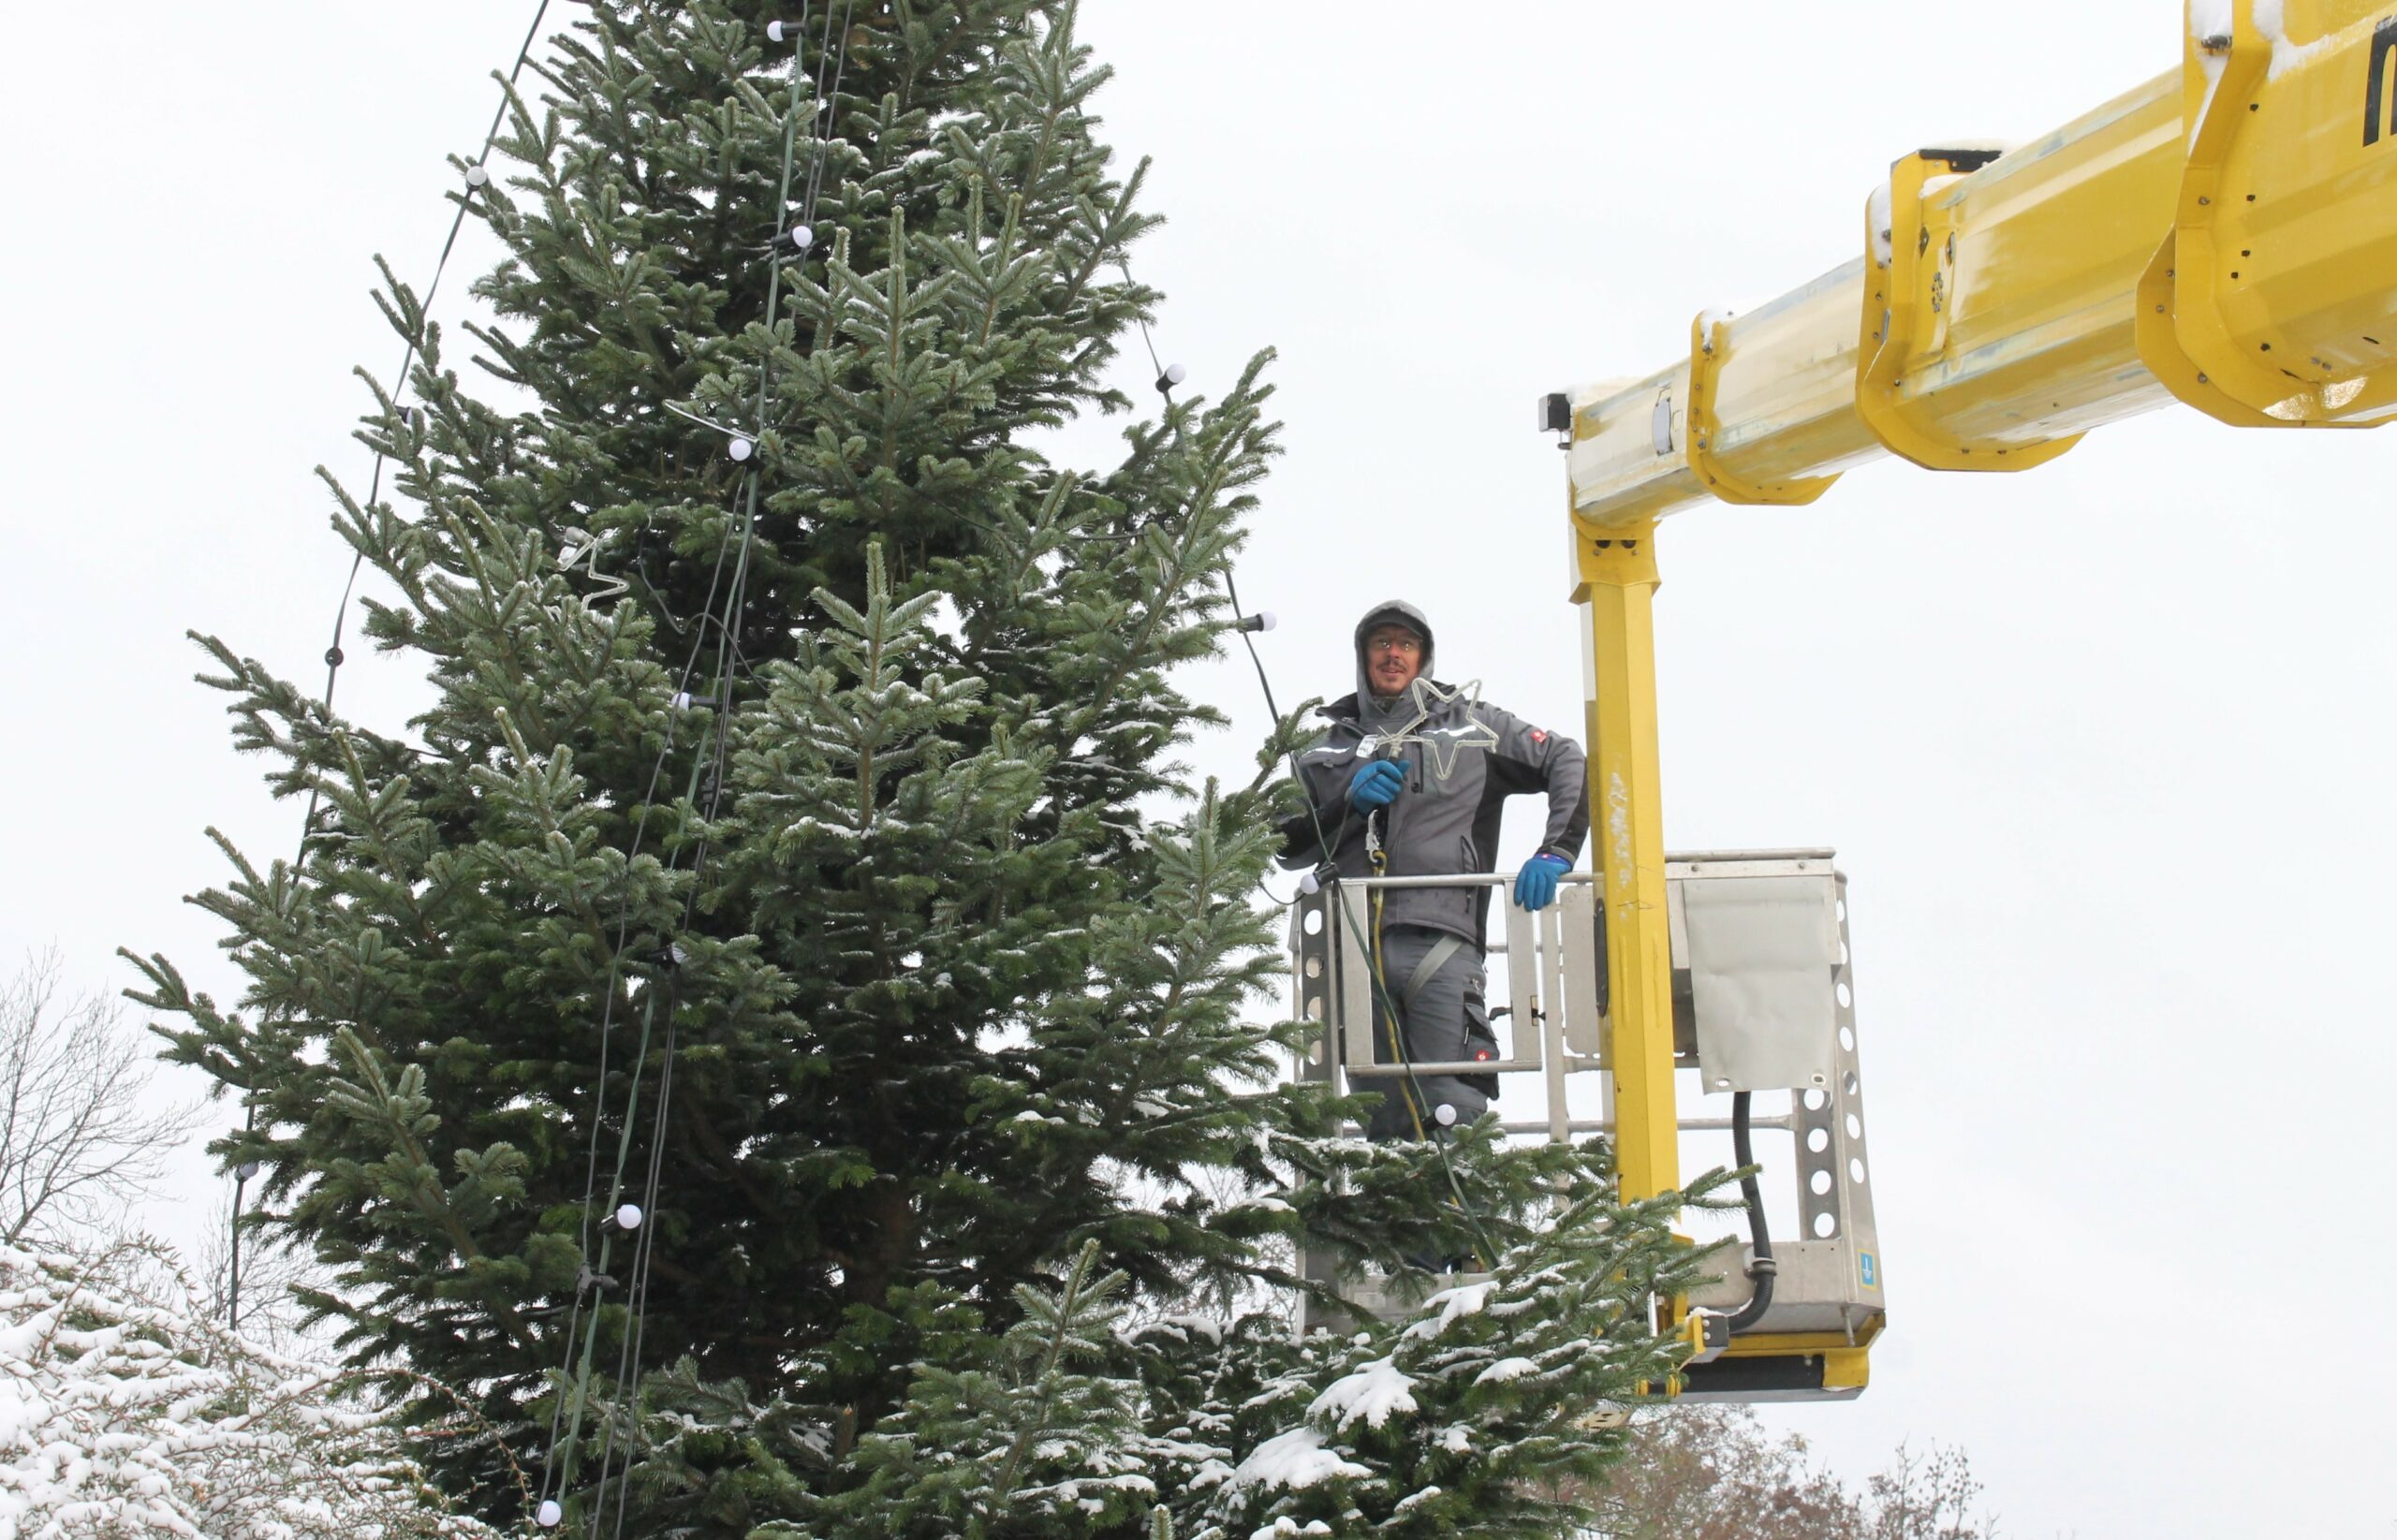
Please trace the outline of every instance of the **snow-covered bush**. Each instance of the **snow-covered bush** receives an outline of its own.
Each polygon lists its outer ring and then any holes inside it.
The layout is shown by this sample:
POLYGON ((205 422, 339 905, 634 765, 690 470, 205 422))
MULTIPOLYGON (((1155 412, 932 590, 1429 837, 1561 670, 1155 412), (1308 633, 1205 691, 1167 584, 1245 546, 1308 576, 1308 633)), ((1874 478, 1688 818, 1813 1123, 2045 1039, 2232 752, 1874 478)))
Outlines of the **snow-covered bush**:
POLYGON ((129 1242, 95 1254, 40 1254, 0 1245, 0 1540, 111 1540, 120 1536, 172 1535, 219 1540, 393 1540, 416 1536, 480 1537, 496 1532, 447 1512, 402 1450, 408 1434, 356 1394, 355 1378, 346 1371, 277 1357, 213 1324, 171 1253, 152 1243, 129 1242))

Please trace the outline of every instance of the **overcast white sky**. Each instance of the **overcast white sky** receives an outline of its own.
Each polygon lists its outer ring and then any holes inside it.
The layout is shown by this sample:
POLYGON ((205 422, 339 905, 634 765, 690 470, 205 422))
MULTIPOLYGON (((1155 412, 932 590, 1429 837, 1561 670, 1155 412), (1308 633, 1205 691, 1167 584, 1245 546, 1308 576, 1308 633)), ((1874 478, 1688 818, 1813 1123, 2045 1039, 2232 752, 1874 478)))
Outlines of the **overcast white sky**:
MULTIPOLYGON (((2020 477, 1943 477, 1891 463, 1857 472, 1809 509, 1700 509, 1665 532, 1658 637, 1670 846, 1836 844, 1850 877, 1866 1096, 1893 1324, 1860 1402, 1771 1413, 1858 1478, 1903 1438, 1963 1443, 2013 1536, 2385 1536, 2397 1517, 2384 1385, 2397 1372, 2389 1127, 2392 681, 2390 436, 2242 433, 2175 409, 2098 433, 2054 464, 2020 477)), ((1119 149, 1155 156, 1151 204, 1171 216, 1136 262, 1169 297, 1159 342, 1208 390, 1271 343, 1288 444, 1242 570, 1244 597, 1284 616, 1267 656, 1285 698, 1347 688, 1346 630, 1371 601, 1403 594, 1435 620, 1443 669, 1524 715, 1579 725, 1580 654, 1564 562, 1562 457, 1530 425, 1537 393, 1665 362, 1701 306, 1749 307, 1850 256, 1868 188, 1893 155, 1941 139, 2031 137, 2176 62, 2179 10, 2166 2, 1782 6, 1089 4, 1083 32, 1121 73, 1100 106, 1119 149)), ((0 958, 54 940, 86 986, 125 983, 112 948, 162 949, 229 994, 208 919, 178 900, 220 878, 211 822, 261 858, 288 850, 297 822, 232 755, 186 626, 313 679, 345 565, 312 465, 362 477, 353 364, 389 374, 398 353, 365 300, 375 251, 420 280, 446 227, 444 154, 477 146, 529 2, 135 4, 24 7, 14 19, 0 117, 14 161, 0 478, 9 586, 0 646, 19 703, 0 783, 13 823, 0 898, 0 958)), ((1243 767, 1264 719, 1243 660, 1193 677, 1240 725, 1202 757, 1243 767)), ((344 673, 344 708, 386 720, 410 698, 405 668, 366 655, 344 673)), ((185 1213, 215 1190, 195 1166, 185 1213)))

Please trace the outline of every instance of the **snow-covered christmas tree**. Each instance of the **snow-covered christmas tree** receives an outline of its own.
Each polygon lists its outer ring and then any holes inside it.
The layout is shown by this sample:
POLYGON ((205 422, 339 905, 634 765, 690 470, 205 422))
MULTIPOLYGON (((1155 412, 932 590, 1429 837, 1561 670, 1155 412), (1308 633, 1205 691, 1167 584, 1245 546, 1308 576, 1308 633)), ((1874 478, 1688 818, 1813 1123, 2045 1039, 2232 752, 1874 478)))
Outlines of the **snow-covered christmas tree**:
POLYGON ((598 0, 556 46, 465 198, 503 245, 474 371, 404 285, 380 299, 417 356, 409 379, 380 383, 362 437, 396 469, 388 503, 338 494, 337 528, 391 589, 364 623, 375 644, 422 659, 437 696, 404 732, 346 720, 225 642, 207 641, 243 746, 272 756, 274 789, 319 806, 298 865, 247 860, 201 902, 224 918, 247 992, 222 1007, 152 958, 148 1004, 177 1018, 172 1051, 237 1093, 250 1119, 217 1152, 265 1166, 264 1224, 312 1248, 339 1282, 313 1298, 353 1358, 468 1388, 490 1435, 427 1450, 434 1476, 493 1519, 645 1534, 1238 1533, 1553 1533, 1621 1436, 1596 1414, 1670 1372, 1647 1301, 1705 1269, 1668 1239, 1669 1208, 1614 1209, 1597 1151, 1509 1148, 1485 1124, 1441 1147, 1363 1145, 1319 1090, 1277 1083, 1271 927, 1257 904, 1286 724, 1247 787, 1191 785, 1176 753, 1216 715, 1173 682, 1233 623, 1225 580, 1275 442, 1259 360, 1211 398, 1166 391, 1142 409, 1107 384, 1119 346, 1158 301, 1125 264, 1154 219, 1096 134, 1100 69, 1073 40, 1070 7, 1034 0, 936 0, 787 14, 744 0, 667 7, 598 0), (1493 1280, 1435 1296, 1419 1320, 1294 1342, 1285 1311, 1300 1238, 1360 1264, 1504 1253, 1493 1280), (1076 470, 1040 452, 1040 431, 1095 412, 1128 416, 1119 460, 1076 470), (531 1516, 500 1444, 538 1472, 531 1516))

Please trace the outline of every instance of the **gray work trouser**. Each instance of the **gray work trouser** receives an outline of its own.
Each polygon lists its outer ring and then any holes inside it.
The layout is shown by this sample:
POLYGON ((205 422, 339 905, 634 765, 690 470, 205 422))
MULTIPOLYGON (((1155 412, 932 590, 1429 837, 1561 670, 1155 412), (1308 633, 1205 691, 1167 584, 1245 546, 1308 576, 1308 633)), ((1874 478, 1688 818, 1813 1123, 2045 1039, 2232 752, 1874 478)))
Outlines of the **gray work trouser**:
MULTIPOLYGON (((1478 949, 1467 943, 1455 947, 1436 968, 1419 976, 1422 963, 1447 938, 1447 932, 1413 926, 1389 926, 1381 937, 1381 975, 1389 997, 1399 1008, 1406 1062, 1427 1063, 1497 1058, 1497 1052, 1485 1005, 1483 961, 1478 949)), ((1494 1093, 1494 1076, 1424 1075, 1370 1078, 1355 1089, 1379 1092, 1383 1097, 1367 1121, 1366 1137, 1379 1141, 1436 1136, 1442 1126, 1441 1107, 1452 1108, 1454 1125, 1470 1122, 1487 1108, 1494 1093)), ((1374 1041, 1377 1063, 1399 1063, 1386 1012, 1384 986, 1374 990, 1374 1041)))

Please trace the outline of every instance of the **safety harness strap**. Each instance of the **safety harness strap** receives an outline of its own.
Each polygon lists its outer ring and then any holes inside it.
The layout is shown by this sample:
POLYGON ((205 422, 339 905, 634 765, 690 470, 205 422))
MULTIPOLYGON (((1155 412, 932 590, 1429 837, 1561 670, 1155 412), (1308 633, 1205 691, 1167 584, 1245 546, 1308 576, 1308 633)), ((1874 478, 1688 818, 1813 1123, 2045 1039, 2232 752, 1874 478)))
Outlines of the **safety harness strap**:
POLYGON ((1463 949, 1464 941, 1451 933, 1443 933, 1413 971, 1402 992, 1404 1003, 1411 1008, 1419 993, 1448 960, 1463 949))

